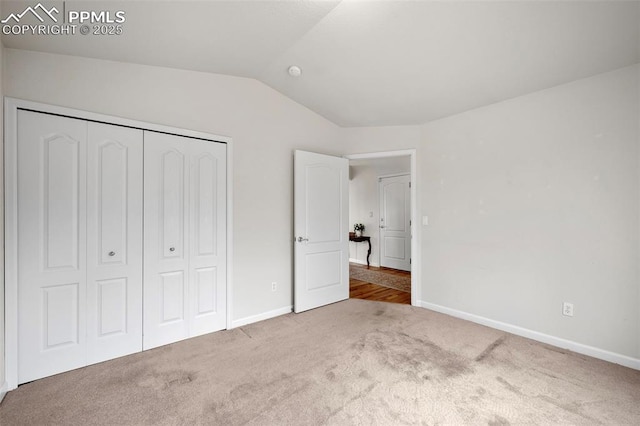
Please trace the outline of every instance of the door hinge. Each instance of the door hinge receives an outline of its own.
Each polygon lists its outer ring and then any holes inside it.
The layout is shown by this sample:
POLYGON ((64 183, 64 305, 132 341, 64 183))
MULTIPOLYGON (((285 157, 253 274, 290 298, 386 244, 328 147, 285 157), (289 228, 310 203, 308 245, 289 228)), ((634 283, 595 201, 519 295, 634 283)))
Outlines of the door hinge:
POLYGON ((410 257, 410 264, 412 264, 412 259, 410 257))
POLYGON ((409 188, 411 188, 411 182, 409 182, 409 188))

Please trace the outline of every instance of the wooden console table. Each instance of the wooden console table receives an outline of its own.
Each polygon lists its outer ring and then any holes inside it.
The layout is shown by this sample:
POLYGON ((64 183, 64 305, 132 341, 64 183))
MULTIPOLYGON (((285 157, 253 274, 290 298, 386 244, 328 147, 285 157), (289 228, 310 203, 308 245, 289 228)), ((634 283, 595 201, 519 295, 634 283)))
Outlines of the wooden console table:
POLYGON ((367 264, 368 268, 370 266, 369 259, 371 252, 371 246, 370 237, 368 236, 361 236, 359 237, 355 236, 351 236, 350 235, 349 240, 355 242, 362 242, 366 241, 368 244, 367 260, 367 264))

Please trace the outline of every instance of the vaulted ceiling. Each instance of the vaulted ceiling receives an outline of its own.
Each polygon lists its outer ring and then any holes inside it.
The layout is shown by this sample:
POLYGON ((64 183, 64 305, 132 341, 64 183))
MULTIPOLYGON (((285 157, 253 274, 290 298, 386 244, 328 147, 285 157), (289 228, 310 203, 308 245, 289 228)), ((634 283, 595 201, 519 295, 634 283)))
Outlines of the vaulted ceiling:
MULTIPOLYGON (((61 10, 124 10, 126 15, 122 34, 113 36, 3 35, 2 40, 6 47, 232 75, 257 79, 341 126, 361 126, 418 124, 640 62, 640 2, 516 1, 509 2, 469 1, 190 1, 41 1, 45 5, 55 5, 61 10), (286 71, 291 64, 302 68, 301 77, 293 78, 286 71)), ((38 2, 8 2, 3 0, 2 11, 3 18, 38 2)))

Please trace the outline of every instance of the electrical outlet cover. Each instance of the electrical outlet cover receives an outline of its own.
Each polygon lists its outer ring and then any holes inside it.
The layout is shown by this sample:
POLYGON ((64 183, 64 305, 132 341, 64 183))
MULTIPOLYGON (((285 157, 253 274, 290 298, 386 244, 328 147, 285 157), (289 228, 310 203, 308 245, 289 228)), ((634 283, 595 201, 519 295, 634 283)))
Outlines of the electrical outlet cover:
POLYGON ((563 309, 562 311, 563 315, 572 317, 574 314, 574 308, 573 304, 568 302, 564 302, 563 305, 563 309))

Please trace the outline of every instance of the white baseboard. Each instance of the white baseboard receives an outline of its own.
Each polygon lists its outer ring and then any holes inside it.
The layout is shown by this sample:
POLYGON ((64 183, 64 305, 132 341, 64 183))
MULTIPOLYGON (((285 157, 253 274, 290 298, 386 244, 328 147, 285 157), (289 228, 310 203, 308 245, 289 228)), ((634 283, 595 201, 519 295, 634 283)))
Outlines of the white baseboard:
POLYGON ((273 318, 279 316, 287 314, 292 312, 293 308, 290 304, 289 306, 284 307, 255 315, 235 320, 232 321, 230 329, 239 327, 253 323, 273 318))
POLYGON ((418 301, 418 306, 431 310, 466 320, 510 333, 568 350, 638 370, 640 370, 640 359, 635 358, 579 343, 517 326, 461 311, 435 304, 423 301, 418 301))
MULTIPOLYGON (((349 258, 349 262, 352 263, 354 263, 362 265, 367 265, 366 259, 365 261, 358 260, 360 259, 349 258)), ((379 265, 373 262, 370 262, 370 266, 379 267, 379 265)))
POLYGON ((0 403, 1 403, 8 391, 8 382, 5 381, 0 388, 0 403))

